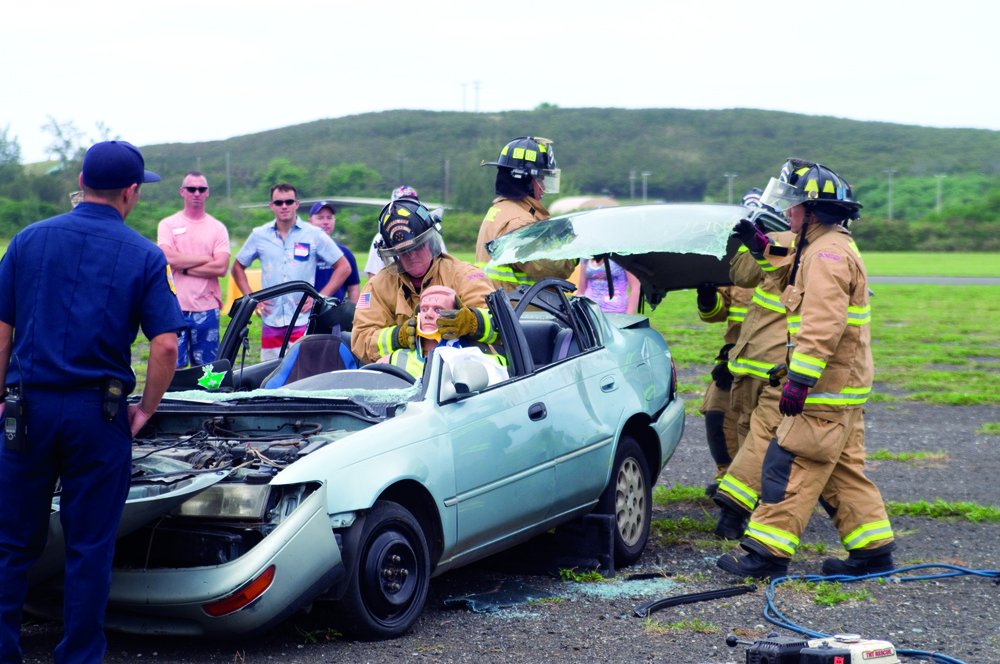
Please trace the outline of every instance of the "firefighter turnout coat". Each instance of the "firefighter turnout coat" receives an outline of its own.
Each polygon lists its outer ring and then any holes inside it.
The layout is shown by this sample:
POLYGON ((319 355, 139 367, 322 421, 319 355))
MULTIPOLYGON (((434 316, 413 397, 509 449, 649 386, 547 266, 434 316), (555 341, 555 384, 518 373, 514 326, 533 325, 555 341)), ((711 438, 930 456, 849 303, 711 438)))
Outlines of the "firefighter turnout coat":
POLYGON ((486 269, 491 257, 485 249, 486 243, 500 236, 532 223, 549 218, 549 213, 539 200, 529 197, 516 201, 504 197, 499 197, 494 200, 481 225, 476 246, 476 266, 485 269, 494 289, 502 287, 508 293, 524 283, 530 285, 546 277, 555 277, 565 279, 571 276, 578 261, 572 259, 556 260, 542 260, 506 265, 496 265, 486 269))
MULTIPOLYGON (((365 363, 373 362, 397 349, 391 346, 392 329, 416 315, 419 307, 420 291, 414 287, 409 276, 405 274, 395 274, 386 269, 377 272, 363 289, 356 307, 351 342, 351 351, 365 363)), ((470 341, 492 344, 497 335, 485 303, 485 296, 494 290, 482 270, 448 254, 441 254, 433 262, 421 282, 421 288, 433 285, 448 286, 456 291, 459 302, 465 307, 481 309, 487 329, 481 337, 470 341)))

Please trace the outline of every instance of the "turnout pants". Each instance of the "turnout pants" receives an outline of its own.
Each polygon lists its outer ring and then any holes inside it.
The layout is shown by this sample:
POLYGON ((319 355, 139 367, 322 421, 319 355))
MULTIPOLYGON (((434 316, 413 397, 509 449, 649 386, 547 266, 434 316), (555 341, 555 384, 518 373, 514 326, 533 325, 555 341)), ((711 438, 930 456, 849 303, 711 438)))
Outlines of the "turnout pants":
POLYGON ((736 456, 739 449, 739 443, 742 439, 737 432, 737 414, 732 410, 730 392, 719 388, 714 381, 710 381, 706 389, 705 397, 700 412, 705 416, 706 432, 709 451, 716 465, 716 479, 721 480, 725 475, 732 461, 736 456))
POLYGON ((865 451, 863 409, 857 406, 835 414, 840 421, 831 421, 810 413, 784 418, 766 452, 763 466, 760 503, 750 519, 748 537, 776 557, 791 558, 817 501, 821 497, 830 511, 844 546, 848 551, 883 547, 893 541, 893 535, 880 493, 875 485, 864 474, 865 451))
POLYGON ((778 408, 781 392, 780 388, 770 386, 767 382, 749 378, 743 378, 734 383, 732 391, 733 410, 739 414, 737 430, 742 442, 738 452, 720 484, 716 499, 724 501, 735 509, 749 514, 754 508, 759 498, 761 483, 761 475, 765 454, 783 417, 778 408))

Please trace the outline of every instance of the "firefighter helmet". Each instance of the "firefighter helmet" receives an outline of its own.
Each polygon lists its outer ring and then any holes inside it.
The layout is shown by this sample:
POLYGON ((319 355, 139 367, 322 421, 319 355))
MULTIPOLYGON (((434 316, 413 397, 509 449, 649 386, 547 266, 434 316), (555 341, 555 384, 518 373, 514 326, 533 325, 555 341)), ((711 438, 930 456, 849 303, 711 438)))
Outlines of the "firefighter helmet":
POLYGON ((545 193, 554 194, 559 192, 560 169, 556 167, 553 142, 546 138, 524 136, 514 139, 502 148, 495 162, 484 162, 480 165, 490 165, 510 169, 510 175, 517 180, 539 180, 545 193))
POLYGON ((789 159, 782 168, 779 178, 772 178, 761 198, 761 204, 769 206, 783 213, 796 205, 805 204, 810 211, 816 213, 822 223, 840 223, 845 220, 857 219, 862 205, 853 198, 853 188, 847 181, 828 168, 820 164, 797 159, 789 159))
MULTIPOLYGON (((398 259, 402 256, 426 247, 431 251, 428 260, 433 260, 443 252, 443 243, 440 223, 423 204, 413 198, 401 198, 391 202, 383 208, 379 215, 379 227, 381 238, 376 247, 387 269, 396 274, 406 271, 398 259)), ((424 275, 414 274, 410 276, 420 277, 424 275)))

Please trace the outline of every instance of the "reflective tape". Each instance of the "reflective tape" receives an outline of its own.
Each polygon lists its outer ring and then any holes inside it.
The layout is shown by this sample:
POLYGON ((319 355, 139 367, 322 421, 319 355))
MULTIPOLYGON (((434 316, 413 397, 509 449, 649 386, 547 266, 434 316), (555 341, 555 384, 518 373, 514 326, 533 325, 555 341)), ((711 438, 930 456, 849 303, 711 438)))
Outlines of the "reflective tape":
POLYGON ((758 500, 757 494, 744 484, 728 474, 720 481, 718 490, 723 491, 738 502, 745 506, 748 510, 752 512, 758 500))
POLYGON ((784 305, 780 301, 780 296, 769 293, 760 286, 757 286, 753 295, 752 301, 762 307, 782 314, 786 312, 784 305))
POLYGON ((761 268, 764 272, 768 272, 777 270, 779 268, 770 264, 766 259, 762 258, 755 258, 756 261, 761 268))
POLYGON ((728 322, 737 322, 742 323, 745 319, 747 308, 743 307, 730 307, 728 317, 728 322))
POLYGON ((846 388, 838 393, 823 392, 821 393, 809 393, 806 398, 805 403, 810 404, 817 404, 841 406, 860 405, 865 404, 871 392, 871 386, 866 387, 846 388))
POLYGON ((715 304, 711 311, 707 312, 703 312, 699 309, 699 314, 702 319, 707 319, 713 317, 718 314, 721 310, 723 306, 723 302, 720 294, 717 291, 716 296, 715 304))
POLYGON ((848 307, 848 313, 847 324, 850 325, 859 325, 858 326, 870 323, 871 319, 870 306, 863 307, 848 307))
POLYGON ((790 334, 797 334, 801 326, 801 316, 789 316, 787 319, 787 328, 790 334))
POLYGON ((482 343, 493 343, 497 338, 498 334, 492 325, 492 320, 490 315, 488 309, 484 308, 475 309, 480 315, 484 330, 482 335, 476 340, 482 343))
POLYGON ((394 332, 396 326, 391 326, 382 329, 379 333, 377 340, 377 344, 380 356, 390 355, 395 349, 392 343, 393 330, 394 332))
POLYGON ((827 364, 821 360, 794 351, 789 366, 790 371, 818 379, 827 364))
POLYGON ((768 379, 768 372, 772 369, 774 365, 742 358, 729 361, 728 366, 730 373, 744 375, 752 375, 764 379, 768 379))
POLYGON ((529 278, 525 273, 516 271, 509 265, 497 265, 487 268, 488 262, 478 262, 474 265, 483 269, 486 276, 494 282, 503 282, 517 284, 533 284, 536 282, 529 278))
POLYGON ((882 520, 870 524, 866 524, 857 529, 841 541, 846 550, 854 550, 863 548, 871 542, 893 538, 893 533, 890 524, 888 520, 882 520))
POLYGON ((799 539, 791 534, 769 526, 758 524, 751 520, 747 529, 747 534, 752 538, 762 543, 773 546, 778 549, 787 553, 792 556, 799 543, 799 539))

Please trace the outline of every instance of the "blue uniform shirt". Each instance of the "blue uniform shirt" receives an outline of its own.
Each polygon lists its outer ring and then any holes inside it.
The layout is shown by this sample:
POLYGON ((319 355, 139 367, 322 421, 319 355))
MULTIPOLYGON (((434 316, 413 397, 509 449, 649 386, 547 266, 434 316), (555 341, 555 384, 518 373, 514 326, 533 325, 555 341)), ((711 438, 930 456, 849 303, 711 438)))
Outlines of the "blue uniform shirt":
POLYGON ((122 380, 129 394, 135 387, 136 379, 131 367, 131 348, 140 327, 148 339, 183 328, 185 324, 168 276, 164 253, 154 244, 126 225, 118 211, 111 206, 95 203, 82 203, 69 213, 30 225, 14 237, 0 264, 0 320, 14 327, 13 355, 7 371, 7 385, 67 388, 98 383, 108 376, 122 380))

